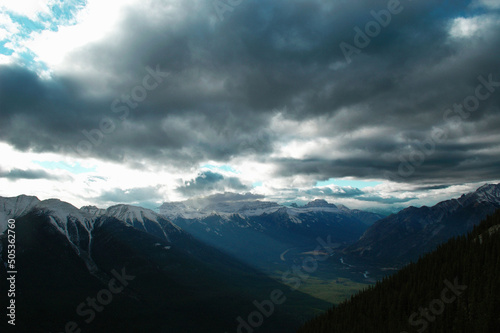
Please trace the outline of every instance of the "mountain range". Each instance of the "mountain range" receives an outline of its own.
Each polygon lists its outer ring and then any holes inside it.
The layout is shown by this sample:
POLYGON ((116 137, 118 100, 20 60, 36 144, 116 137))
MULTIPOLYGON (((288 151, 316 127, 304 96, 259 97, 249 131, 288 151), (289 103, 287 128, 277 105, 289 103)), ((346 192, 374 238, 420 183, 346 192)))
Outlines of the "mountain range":
POLYGON ((479 222, 500 208, 500 184, 485 184, 473 192, 463 195, 459 198, 443 201, 431 207, 409 207, 397 213, 381 219, 372 225, 362 236, 358 241, 343 250, 343 255, 353 260, 361 260, 365 262, 398 265, 403 265, 434 249, 440 244, 455 236, 466 234, 479 222))
POLYGON ((344 206, 329 203, 324 200, 317 199, 303 206, 285 206, 272 202, 255 200, 251 201, 245 200, 233 202, 223 202, 211 203, 208 198, 208 204, 201 204, 193 205, 192 201, 169 203, 164 203, 160 208, 160 214, 166 217, 197 238, 254 266, 267 271, 273 270, 280 261, 280 254, 292 248, 301 248, 305 251, 316 246, 318 236, 330 237, 331 242, 339 246, 348 244, 357 240, 370 225, 384 216, 359 210, 352 210, 344 206))
MULTIPOLYGON (((286 303, 273 306, 273 316, 259 325, 259 332, 290 332, 312 315, 330 304, 297 291, 289 294, 290 288, 212 247, 201 242, 164 217, 148 209, 126 205, 117 205, 104 210, 89 206, 80 209, 57 199, 43 200, 23 195, 11 198, 0 198, 0 220, 15 219, 17 279, 16 283, 17 329, 24 332, 60 332, 74 326, 84 331, 101 332, 201 332, 213 332, 236 331, 240 325, 248 325, 248 316, 268 300, 271 292, 278 290, 285 295, 286 303), (116 279, 126 280, 127 287, 112 297, 112 303, 105 298, 106 291, 116 287, 116 279)), ((0 239, 2 291, 7 279, 7 237, 5 232, 0 239)), ((1 306, 5 310, 7 300, 2 292, 1 306)), ((3 223, 1 232, 8 226, 3 223)))
POLYGON ((356 333, 373 332, 419 332, 440 333, 457 332, 469 333, 500 332, 500 281, 498 277, 500 273, 500 209, 495 213, 490 215, 466 235, 452 238, 433 251, 421 257, 417 262, 407 265, 391 276, 387 277, 334 307, 318 317, 310 321, 300 329, 297 333, 319 333, 342 332, 356 333))
MULTIPOLYGON (((285 206, 272 202, 248 199, 231 201, 204 200, 164 203, 157 212, 140 207, 122 204, 103 209, 93 206, 77 207, 57 199, 41 200, 33 196, 0 197, 0 284, 7 289, 7 221, 15 218, 16 246, 16 262, 19 272, 16 280, 19 330, 34 332, 63 332, 68 325, 94 332, 181 332, 292 332, 309 318, 330 306, 333 294, 347 297, 362 286, 351 281, 371 283, 367 267, 400 267, 426 253, 452 237, 465 234, 487 216, 500 208, 500 185, 486 184, 475 191, 430 207, 410 207, 389 216, 351 209, 318 199, 303 206, 285 206), (102 297, 118 278, 127 284, 108 302, 102 297), (275 292, 281 293, 283 302, 269 305, 268 301, 275 292), (101 308, 92 308, 89 300, 96 296, 106 305, 101 308), (256 312, 261 314, 262 320, 255 321, 256 312), (323 257, 321 261, 312 258, 323 257)), ((5 309, 8 302, 2 292, 0 304, 5 309)))

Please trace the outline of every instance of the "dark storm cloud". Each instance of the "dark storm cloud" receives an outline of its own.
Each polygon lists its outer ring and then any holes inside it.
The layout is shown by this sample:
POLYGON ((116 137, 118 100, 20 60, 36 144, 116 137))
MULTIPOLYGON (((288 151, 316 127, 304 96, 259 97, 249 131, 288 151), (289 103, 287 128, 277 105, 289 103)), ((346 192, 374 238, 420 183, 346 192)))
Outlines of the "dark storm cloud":
POLYGON ((5 178, 11 180, 19 180, 24 179, 28 180, 41 179, 57 180, 61 180, 63 178, 53 175, 52 175, 43 170, 29 170, 13 169, 9 171, 4 171, 0 169, 0 178, 5 178))
POLYGON ((338 198, 349 198, 358 197, 365 193, 357 188, 349 188, 347 187, 339 188, 337 192, 328 187, 324 187, 322 188, 314 188, 309 190, 303 191, 309 196, 324 196, 338 198))
POLYGON ((446 189, 450 187, 449 185, 434 185, 432 186, 418 186, 413 190, 418 191, 422 191, 435 190, 446 189))
POLYGON ((210 203, 228 202, 245 201, 251 201, 263 199, 266 197, 263 195, 261 195, 249 193, 244 193, 244 194, 229 192, 225 192, 223 193, 219 193, 205 197, 203 199, 210 203))
POLYGON ((404 203, 416 199, 415 197, 407 198, 385 197, 380 196, 366 193, 358 188, 346 187, 338 187, 336 191, 328 187, 321 187, 319 188, 314 188, 306 190, 299 192, 300 196, 313 197, 333 198, 340 199, 354 199, 362 201, 373 202, 384 204, 389 204, 404 203))
POLYGON ((222 193, 217 193, 212 195, 192 197, 185 201, 188 206, 204 208, 209 206, 218 205, 222 203, 229 203, 244 202, 261 200, 265 199, 265 195, 260 195, 249 193, 248 192, 243 194, 232 192, 226 192, 222 193))
MULTIPOLYGON (((470 1, 401 1, 401 13, 391 16, 391 22, 347 63, 339 44, 343 42, 355 45, 356 26, 364 30, 366 24, 374 19, 369 12, 387 9, 387 1, 300 1, 284 0, 246 1, 234 9, 223 21, 219 21, 210 1, 189 0, 176 3, 176 14, 165 15, 163 20, 148 18, 143 11, 130 10, 118 30, 110 38, 114 41, 89 45, 70 56, 74 63, 90 66, 97 72, 112 73, 115 79, 104 79, 109 90, 103 95, 91 94, 93 82, 73 74, 44 81, 27 70, 10 66, 0 66, 0 140, 8 142, 21 150, 56 151, 62 147, 73 152, 83 140, 96 142, 87 147, 89 155, 131 163, 144 160, 187 167, 208 160, 227 161, 234 157, 253 154, 256 158, 278 166, 277 176, 303 174, 313 175, 319 179, 349 176, 360 178, 389 178, 388 173, 397 173, 401 163, 430 136, 434 128, 448 128, 443 118, 445 110, 474 94, 480 74, 486 79, 491 72, 494 81, 499 81, 500 12, 470 5, 470 1), (342 158, 272 159, 268 157, 285 139, 268 127, 279 109, 284 119, 297 120, 297 130, 287 134, 291 139, 300 131, 300 122, 321 117, 329 119, 317 128, 319 134, 341 141, 345 153, 342 158), (157 67, 168 75, 134 108, 122 102, 114 106, 128 109, 126 121, 120 119, 125 111, 113 112, 111 104, 142 84, 149 68, 157 67), (453 38, 449 32, 453 19, 460 17, 472 18, 481 14, 477 35, 453 38), (367 127, 376 129, 366 137, 349 140, 348 132, 367 127), (103 117, 109 117, 116 128, 101 136, 98 132, 103 117)), ((500 88, 441 142, 410 175, 395 179, 399 181, 459 182, 498 178, 499 155, 494 153, 499 141, 495 139, 500 123, 500 88)), ((206 179, 196 179, 178 190, 193 193, 215 184, 244 189, 239 182, 206 174, 206 179)), ((164 7, 157 4, 156 12, 163 14, 164 7)))
POLYGON ((397 204, 409 202, 409 201, 417 199, 416 197, 404 198, 388 197, 386 198, 378 196, 366 196, 362 197, 358 197, 355 199, 362 201, 374 202, 378 203, 387 204, 393 205, 391 204, 397 204))
POLYGON ((198 195, 208 193, 212 191, 225 191, 226 189, 231 190, 240 191, 249 190, 250 188, 243 184, 241 182, 238 178, 234 177, 224 177, 223 175, 209 171, 201 172, 195 179, 189 181, 185 181, 184 185, 176 189, 181 193, 188 195, 198 195))

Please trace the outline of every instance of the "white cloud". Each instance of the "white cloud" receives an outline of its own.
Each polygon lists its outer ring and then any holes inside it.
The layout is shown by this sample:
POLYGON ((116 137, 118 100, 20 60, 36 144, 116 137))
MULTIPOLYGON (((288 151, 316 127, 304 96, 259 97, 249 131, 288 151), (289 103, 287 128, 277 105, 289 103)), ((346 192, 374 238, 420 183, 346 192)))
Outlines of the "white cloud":
POLYGON ((115 188, 128 189, 150 187, 160 187, 160 191, 165 198, 180 199, 174 191, 177 178, 182 177, 188 178, 187 174, 175 174, 165 168, 161 170, 152 168, 141 170, 133 169, 121 164, 89 159, 74 158, 53 153, 19 152, 11 146, 0 142, 0 153, 3 157, 0 169, 4 171, 9 171, 13 169, 31 170, 38 170, 42 169, 51 175, 61 177, 61 180, 51 179, 21 179, 14 181, 4 178, 0 178, 0 196, 16 196, 21 194, 34 195, 41 199, 58 198, 77 206, 92 204, 100 206, 104 204, 97 199, 103 193, 115 188), (67 170, 59 169, 44 169, 38 162, 63 162, 68 165, 79 165, 91 171, 80 173, 73 173, 67 170))
POLYGON ((15 34, 19 32, 19 24, 13 22, 10 16, 4 13, 0 13, 0 41, 4 40, 9 39, 15 34))
POLYGON ((83 56, 86 51, 84 48, 90 47, 94 44, 106 41, 106 45, 111 45, 121 38, 121 25, 129 11, 142 12, 150 25, 156 22, 164 22, 166 18, 177 20, 183 15, 178 15, 182 3, 172 0, 161 6, 152 1, 130 0, 115 1, 87 0, 85 7, 78 12, 71 23, 60 27, 57 31, 46 30, 32 33, 29 39, 24 42, 23 46, 33 52, 36 56, 36 60, 44 63, 52 71, 63 75, 69 73, 76 76, 102 78, 111 73, 104 73, 89 63, 87 57, 83 56))
MULTIPOLYGON (((6 144, 0 142, 0 153, 3 157, 0 169, 5 172, 13 169, 32 170, 43 170, 47 173, 60 179, 21 179, 14 181, 0 177, 0 196, 16 196, 21 194, 34 195, 41 199, 58 198, 79 207, 90 204, 105 207, 113 203, 99 199, 105 193, 119 189, 126 194, 127 190, 154 188, 164 201, 178 201, 189 199, 177 192, 176 188, 182 184, 182 179, 187 180, 195 178, 200 170, 176 171, 165 166, 161 167, 148 166, 140 169, 128 167, 127 165, 96 160, 75 158, 52 153, 21 152, 6 144), (63 162, 67 165, 79 166, 89 172, 73 172, 63 169, 43 169, 41 162, 63 162)), ((236 176, 244 183, 251 183, 261 181, 262 185, 252 189, 250 193, 266 195, 265 200, 284 202, 307 202, 320 197, 306 194, 307 190, 314 188, 314 179, 308 176, 298 175, 287 177, 275 177, 274 165, 239 158, 232 161, 231 165, 236 171, 217 170, 227 176, 236 176)), ((419 185, 403 184, 384 181, 379 185, 363 188, 366 196, 401 199, 410 198, 416 199, 391 206, 404 207, 408 205, 433 205, 442 200, 446 200, 474 190, 483 183, 472 183, 431 190, 419 189, 419 185)), ((329 202, 360 209, 377 208, 387 209, 388 205, 380 202, 362 201, 352 198, 333 197, 326 195, 321 197, 329 202)), ((335 192, 340 189, 337 185, 328 186, 335 192)))
POLYGON ((449 32, 453 38, 469 38, 478 36, 497 30, 496 26, 500 23, 498 16, 486 14, 468 18, 460 17, 456 18, 451 21, 449 32))
MULTIPOLYGON (((129 5, 133 0, 116 2, 114 1, 103 1, 89 0, 85 8, 78 13, 75 19, 76 24, 69 26, 62 26, 56 31, 44 30, 46 31, 32 33, 31 38, 23 43, 26 47, 36 54, 38 60, 43 62, 52 69, 63 69, 65 65, 64 61, 70 53, 90 43, 98 41, 107 37, 117 28, 117 24, 120 20, 123 14, 123 9, 129 5)), ((87 71, 89 68, 81 68, 82 71, 87 71)))
POLYGON ((463 37, 470 37, 474 35, 478 31, 480 26, 477 18, 456 18, 453 22, 450 30, 450 34, 454 37, 458 38, 463 37))
POLYGON ((32 20, 36 20, 39 14, 46 13, 47 15, 50 11, 49 7, 53 1, 29 0, 0 0, 0 9, 3 11, 10 12, 22 16, 24 16, 32 20))
POLYGON ((0 65, 5 65, 10 64, 12 63, 12 59, 11 57, 6 55, 0 54, 0 65))
POLYGON ((475 5, 492 9, 499 9, 500 7, 500 2, 497 0, 477 0, 476 2, 475 0, 475 5))

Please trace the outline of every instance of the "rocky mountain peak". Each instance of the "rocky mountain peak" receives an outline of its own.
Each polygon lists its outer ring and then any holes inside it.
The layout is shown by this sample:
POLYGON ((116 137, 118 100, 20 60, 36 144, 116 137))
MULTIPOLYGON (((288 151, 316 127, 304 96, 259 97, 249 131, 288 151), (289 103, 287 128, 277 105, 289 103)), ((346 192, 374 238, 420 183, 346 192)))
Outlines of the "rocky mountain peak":
POLYGON ((317 199, 313 201, 312 201, 305 205, 305 207, 337 207, 333 204, 331 204, 326 201, 327 200, 321 199, 317 199))

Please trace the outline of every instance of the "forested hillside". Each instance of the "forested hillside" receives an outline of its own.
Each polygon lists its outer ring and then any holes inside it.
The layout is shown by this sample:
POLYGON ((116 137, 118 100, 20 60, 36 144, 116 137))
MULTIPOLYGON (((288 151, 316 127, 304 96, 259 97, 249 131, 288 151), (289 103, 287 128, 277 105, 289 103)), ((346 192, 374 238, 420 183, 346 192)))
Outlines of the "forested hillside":
POLYGON ((304 325, 297 333, 326 333, 339 332, 343 333, 388 332, 500 332, 500 211, 498 211, 473 229, 468 235, 452 239, 417 261, 405 267, 395 274, 380 281, 304 325))

